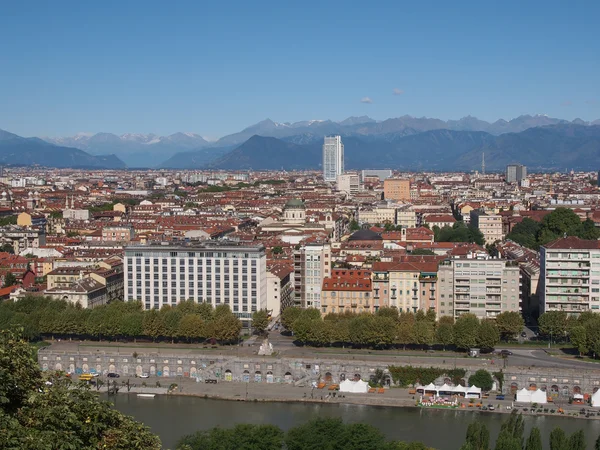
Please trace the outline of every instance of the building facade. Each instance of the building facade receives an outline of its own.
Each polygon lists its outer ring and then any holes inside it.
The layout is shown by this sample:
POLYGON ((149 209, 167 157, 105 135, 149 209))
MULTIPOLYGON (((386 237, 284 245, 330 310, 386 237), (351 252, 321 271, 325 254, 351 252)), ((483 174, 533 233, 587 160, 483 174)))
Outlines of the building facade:
POLYGON ((552 242, 540 248, 540 274, 538 291, 540 304, 540 314, 550 311, 563 311, 571 315, 577 315, 585 311, 600 312, 600 241, 594 240, 583 240, 576 237, 565 237, 552 242))
POLYGON ((506 172, 506 182, 511 183, 519 183, 527 178, 527 170, 526 166, 517 164, 507 165, 506 172))
POLYGON ((358 174, 347 173, 337 176, 336 189, 339 191, 344 193, 348 196, 352 196, 356 194, 360 191, 361 186, 360 182, 360 178, 358 174))
POLYGON ((371 271, 366 270, 333 269, 330 277, 324 277, 322 285, 321 310, 322 316, 331 313, 343 313, 346 311, 350 311, 354 313, 373 312, 372 289, 371 271))
POLYGON ((502 220, 502 216, 495 214, 488 214, 478 209, 470 212, 470 225, 471 225, 480 230, 483 235, 486 244, 492 244, 497 241, 501 241, 504 238, 502 220))
POLYGON ((385 199, 391 200, 402 201, 410 201, 410 180, 400 179, 395 179, 389 178, 384 181, 384 195, 385 199))
POLYGON ((130 246, 125 248, 124 271, 125 289, 124 300, 129 301, 140 300, 145 309, 158 309, 164 305, 174 305, 185 300, 210 303, 214 307, 221 304, 228 304, 235 315, 248 325, 251 320, 252 312, 267 308, 266 265, 265 246, 247 246, 207 241, 184 245, 164 245, 130 246))
POLYGON ((331 272, 331 247, 329 243, 307 243, 294 253, 294 279, 295 303, 303 308, 310 308, 312 307, 320 309, 321 305, 321 291, 323 278, 330 276, 331 272))
POLYGON ((338 176, 344 174, 344 147, 340 136, 328 136, 324 138, 323 151, 323 174, 325 182, 336 182, 338 176))
POLYGON ((481 319, 493 319, 500 313, 510 311, 521 312, 520 295, 520 270, 517 262, 498 259, 475 259, 461 258, 444 260, 440 263, 438 272, 439 282, 439 305, 438 316, 450 316, 457 317, 463 314, 470 313, 474 314, 481 319))

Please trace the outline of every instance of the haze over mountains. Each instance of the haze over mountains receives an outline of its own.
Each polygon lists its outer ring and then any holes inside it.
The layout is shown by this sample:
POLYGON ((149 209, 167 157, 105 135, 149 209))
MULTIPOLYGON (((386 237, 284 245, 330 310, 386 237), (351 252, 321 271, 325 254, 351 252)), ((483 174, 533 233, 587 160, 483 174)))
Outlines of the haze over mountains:
POLYGON ((178 133, 168 136, 133 134, 116 135, 111 133, 81 134, 72 137, 50 138, 24 138, 5 132, 11 139, 0 139, 0 162, 7 164, 40 164, 58 167, 138 167, 240 169, 318 169, 321 163, 321 147, 323 135, 340 134, 345 144, 346 167, 350 169, 385 167, 390 168, 445 170, 471 170, 480 168, 482 151, 486 153, 487 169, 502 169, 507 163, 518 162, 540 169, 594 168, 600 164, 600 119, 590 123, 579 119, 568 121, 541 115, 524 115, 508 121, 502 119, 491 123, 469 116, 454 121, 406 116, 378 121, 365 116, 348 118, 342 121, 314 120, 291 123, 278 123, 267 119, 211 143, 194 133, 178 133), (26 147, 25 160, 15 156, 26 147))

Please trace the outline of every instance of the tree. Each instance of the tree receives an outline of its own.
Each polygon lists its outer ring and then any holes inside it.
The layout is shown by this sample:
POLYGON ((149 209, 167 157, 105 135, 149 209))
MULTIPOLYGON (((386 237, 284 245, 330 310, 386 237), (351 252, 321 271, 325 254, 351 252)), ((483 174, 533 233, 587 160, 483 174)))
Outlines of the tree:
POLYGON ((489 431, 485 425, 477 421, 469 424, 466 435, 466 439, 465 443, 461 449, 476 450, 489 450, 489 446, 490 440, 489 431))
POLYGON ((234 315, 230 312, 229 314, 216 317, 212 324, 213 330, 213 337, 223 343, 234 342, 238 342, 242 326, 241 321, 234 315))
POLYGON ((572 328, 570 332, 570 340, 573 345, 577 348, 580 355, 588 354, 589 350, 586 331, 586 327, 579 325, 572 328))
POLYGON ((543 446, 542 442, 541 435, 539 428, 533 427, 528 438, 525 448, 525 450, 543 450, 543 446))
POLYGON ((9 243, 6 243, 0 246, 0 252, 11 253, 9 254, 14 254, 14 247, 13 245, 9 243))
POLYGON ((563 311, 548 311, 540 316, 538 320, 539 330, 541 334, 547 337, 551 337, 553 340, 564 336, 567 330, 567 313, 563 311))
POLYGON ((516 312, 509 311, 499 314, 496 318, 496 325, 501 336, 505 341, 507 341, 520 333, 523 329, 524 325, 524 321, 520 313, 516 312))
POLYGON ((492 375, 487 371, 483 369, 478 370, 472 375, 468 378, 469 385, 478 387, 485 391, 491 390, 493 386, 493 382, 492 375))
POLYGON ((165 336, 166 330, 163 321, 162 317, 157 310, 152 309, 144 313, 143 324, 143 335, 150 337, 155 341, 157 338, 165 336))
POLYGON ((520 450, 523 448, 524 430, 524 424, 522 415, 513 410, 508 420, 503 422, 499 436, 496 443, 496 450, 520 450))
POLYGON ((14 286, 17 284, 17 280, 14 274, 11 273, 13 272, 8 272, 5 277, 4 279, 3 288, 14 286))
POLYGON ((192 340, 199 339, 205 336, 205 331, 204 322, 201 317, 197 314, 187 314, 182 317, 179 323, 178 336, 182 337, 186 339, 191 342, 192 340))
POLYGON ((177 445, 177 449, 200 450, 234 449, 281 450, 283 442, 284 433, 279 427, 272 425, 261 425, 239 424, 231 429, 224 429, 219 427, 204 431, 200 431, 182 438, 177 445))
POLYGON ((267 328, 269 323, 269 319, 268 314, 266 310, 260 309, 262 310, 255 311, 252 315, 252 326, 259 334, 263 334, 267 328))
POLYGON ((87 449, 103 448, 110 449, 146 449, 157 450, 161 448, 160 440, 146 428, 112 408, 108 402, 103 402, 87 387, 74 385, 71 380, 54 373, 44 374, 50 378, 52 385, 43 384, 44 379, 32 356, 30 347, 18 334, 2 331, 0 335, 0 421, 2 429, 0 436, 0 448, 29 450, 40 449, 64 449, 68 448, 87 449))
POLYGON ((503 391, 504 379, 504 374, 501 368, 499 371, 495 372, 493 372, 493 376, 495 377, 498 382, 499 391, 501 392, 503 391))
POLYGON ((454 339, 453 324, 447 323, 440 323, 436 326, 436 339, 438 343, 442 344, 444 351, 447 346, 453 343, 454 339))
POLYGON ((485 349, 493 349, 495 345, 499 342, 499 333, 495 323, 489 320, 483 320, 480 325, 477 332, 477 344, 480 348, 485 349))
POLYGON ((274 246, 272 249, 272 254, 275 255, 279 255, 284 253, 282 246, 274 246))
POLYGON ((360 227, 357 221, 356 220, 352 220, 349 225, 349 230, 352 232, 360 230, 360 227))
POLYGON ((282 325, 288 330, 293 332, 293 326, 294 322, 298 319, 302 311, 299 307, 289 307, 285 309, 284 308, 281 318, 282 325))
POLYGON ((586 446, 584 430, 580 429, 572 434, 569 438, 568 446, 568 450, 586 450, 586 446))
POLYGON ((456 321, 454 325, 454 344, 460 349, 467 350, 477 346, 478 342, 479 319, 473 314, 468 313, 460 316, 456 321))
POLYGON ((568 450, 568 441, 565 433, 560 427, 555 427, 550 434, 550 450, 568 450))
POLYGON ((430 322, 426 320, 420 320, 415 323, 413 331, 414 343, 418 345, 425 346, 432 345, 434 340, 434 325, 430 322))

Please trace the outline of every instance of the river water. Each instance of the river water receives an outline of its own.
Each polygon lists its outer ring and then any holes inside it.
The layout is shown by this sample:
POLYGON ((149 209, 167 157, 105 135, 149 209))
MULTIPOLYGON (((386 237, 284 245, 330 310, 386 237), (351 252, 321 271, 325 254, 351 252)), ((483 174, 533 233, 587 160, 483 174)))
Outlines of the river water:
MULTIPOLYGON (((274 424, 285 430, 316 417, 339 417, 348 422, 358 422, 370 424, 378 428, 390 439, 409 441, 420 441, 439 450, 455 450, 462 445, 468 424, 478 419, 487 425, 494 443, 502 422, 508 415, 493 413, 478 413, 470 411, 366 406, 337 404, 242 402, 191 397, 158 395, 154 398, 139 398, 135 395, 120 394, 109 399, 118 410, 144 423, 162 439, 164 448, 174 449, 177 442, 184 435, 218 426, 228 427, 240 423, 263 424, 274 424)), ((538 426, 544 439, 544 448, 549 448, 548 437, 553 427, 560 426, 568 434, 583 428, 585 432, 588 448, 591 449, 600 432, 600 421, 561 417, 525 416, 526 436, 533 426, 538 426)))

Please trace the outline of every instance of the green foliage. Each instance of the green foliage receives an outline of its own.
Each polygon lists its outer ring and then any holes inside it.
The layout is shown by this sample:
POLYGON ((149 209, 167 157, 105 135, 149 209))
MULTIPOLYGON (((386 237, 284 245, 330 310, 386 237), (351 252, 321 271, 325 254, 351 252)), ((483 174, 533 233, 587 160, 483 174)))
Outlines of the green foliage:
POLYGON ((507 341, 512 338, 518 335, 522 331, 524 326, 524 322, 523 318, 521 314, 517 312, 508 311, 500 314, 496 317, 496 325, 501 336, 501 338, 507 341))
POLYGON ((428 368, 424 367, 402 366, 389 366, 388 368, 394 382, 396 384, 402 387, 407 387, 411 385, 419 384, 426 385, 433 382, 447 372, 445 369, 430 367, 428 368))
POLYGON ((476 371, 473 375, 470 376, 468 382, 470 386, 476 386, 480 388, 485 391, 488 391, 492 389, 493 383, 492 375, 487 371, 482 369, 476 371))
POLYGON ((284 252, 282 246, 274 246, 272 249, 272 254, 275 255, 283 254, 284 252))
POLYGON ((5 277, 4 279, 3 288, 4 288, 17 285, 17 280, 15 276, 10 272, 8 272, 5 277))
POLYGON ((349 230, 352 232, 360 230, 360 227, 357 221, 356 220, 352 220, 349 225, 349 230))
POLYGON ((513 410, 508 420, 503 423, 496 444, 496 450, 521 450, 523 446, 524 432, 524 424, 522 415, 513 410))
POLYGON ((298 307, 288 307, 282 312, 281 319, 282 324, 286 329, 290 331, 294 331, 293 326, 294 322, 299 318, 302 309, 298 307))
POLYGON ((569 450, 567 437, 564 431, 560 427, 555 427, 552 431, 550 435, 550 450, 569 450))
POLYGON ((0 227, 6 226, 9 225, 16 225, 18 217, 15 215, 12 215, 8 216, 0 217, 0 227))
POLYGON ((538 320, 539 327, 539 331, 543 336, 550 337, 554 340, 559 339, 566 334, 567 328, 567 313, 563 311, 550 311, 541 315, 538 320))
POLYGON ((528 438, 526 443, 525 450, 543 450, 543 447, 541 435, 539 428, 533 427, 528 438))
POLYGON ((471 225, 467 226, 463 221, 456 221, 452 227, 446 226, 440 229, 434 230, 434 237, 436 242, 462 242, 475 243, 479 245, 484 245, 485 240, 480 230, 471 225))
POLYGON ((0 432, 0 448, 26 450, 80 449, 90 450, 100 448, 111 449, 161 449, 160 440, 145 427, 118 412, 107 402, 102 402, 85 386, 74 386, 70 380, 59 375, 50 374, 51 386, 44 385, 42 375, 31 355, 31 348, 18 334, 2 331, 0 335, 0 432))
POLYGON ((537 250, 540 246, 548 243, 567 234, 569 236, 575 236, 585 239, 595 240, 600 238, 600 230, 595 226, 593 220, 587 219, 582 222, 580 218, 570 208, 559 207, 544 217, 540 224, 528 218, 524 218, 522 222, 514 226, 511 232, 505 237, 521 245, 537 250))
POLYGON ((568 446, 568 450, 586 450, 586 446, 584 430, 580 429, 572 434, 569 438, 568 446))
POLYGON ((502 392, 504 383, 504 374, 501 368, 500 371, 494 372, 493 371, 493 376, 495 377, 498 382, 498 386, 501 393, 502 392))
POLYGON ((435 252, 431 251, 433 250, 425 249, 415 249, 409 254, 414 255, 435 255, 435 252))
POLYGON ((499 332, 497 327, 495 323, 488 320, 483 320, 480 324, 477 333, 477 344, 480 348, 490 350, 488 349, 493 349, 495 345, 499 342, 500 338, 499 332))
POLYGON ((446 374, 451 380, 454 385, 464 385, 464 378, 466 374, 466 369, 459 368, 456 368, 452 369, 446 370, 446 374))
POLYGON ((252 326, 259 334, 263 334, 267 328, 269 323, 269 319, 267 311, 262 309, 257 311, 252 314, 252 326))
POLYGON ((283 443, 284 432, 276 426, 272 425, 258 425, 240 424, 230 429, 225 429, 218 427, 210 430, 197 432, 191 435, 186 436, 180 440, 177 449, 202 450, 248 449, 263 450, 281 450, 283 443))
POLYGON ((462 314, 456 321, 454 327, 454 343, 457 348, 467 350, 470 348, 477 347, 478 341, 479 320, 474 314, 462 314))
POLYGON ((488 450, 490 440, 489 431, 486 426, 486 425, 479 422, 473 422, 469 424, 466 435, 466 439, 465 443, 461 449, 478 450, 488 450))

